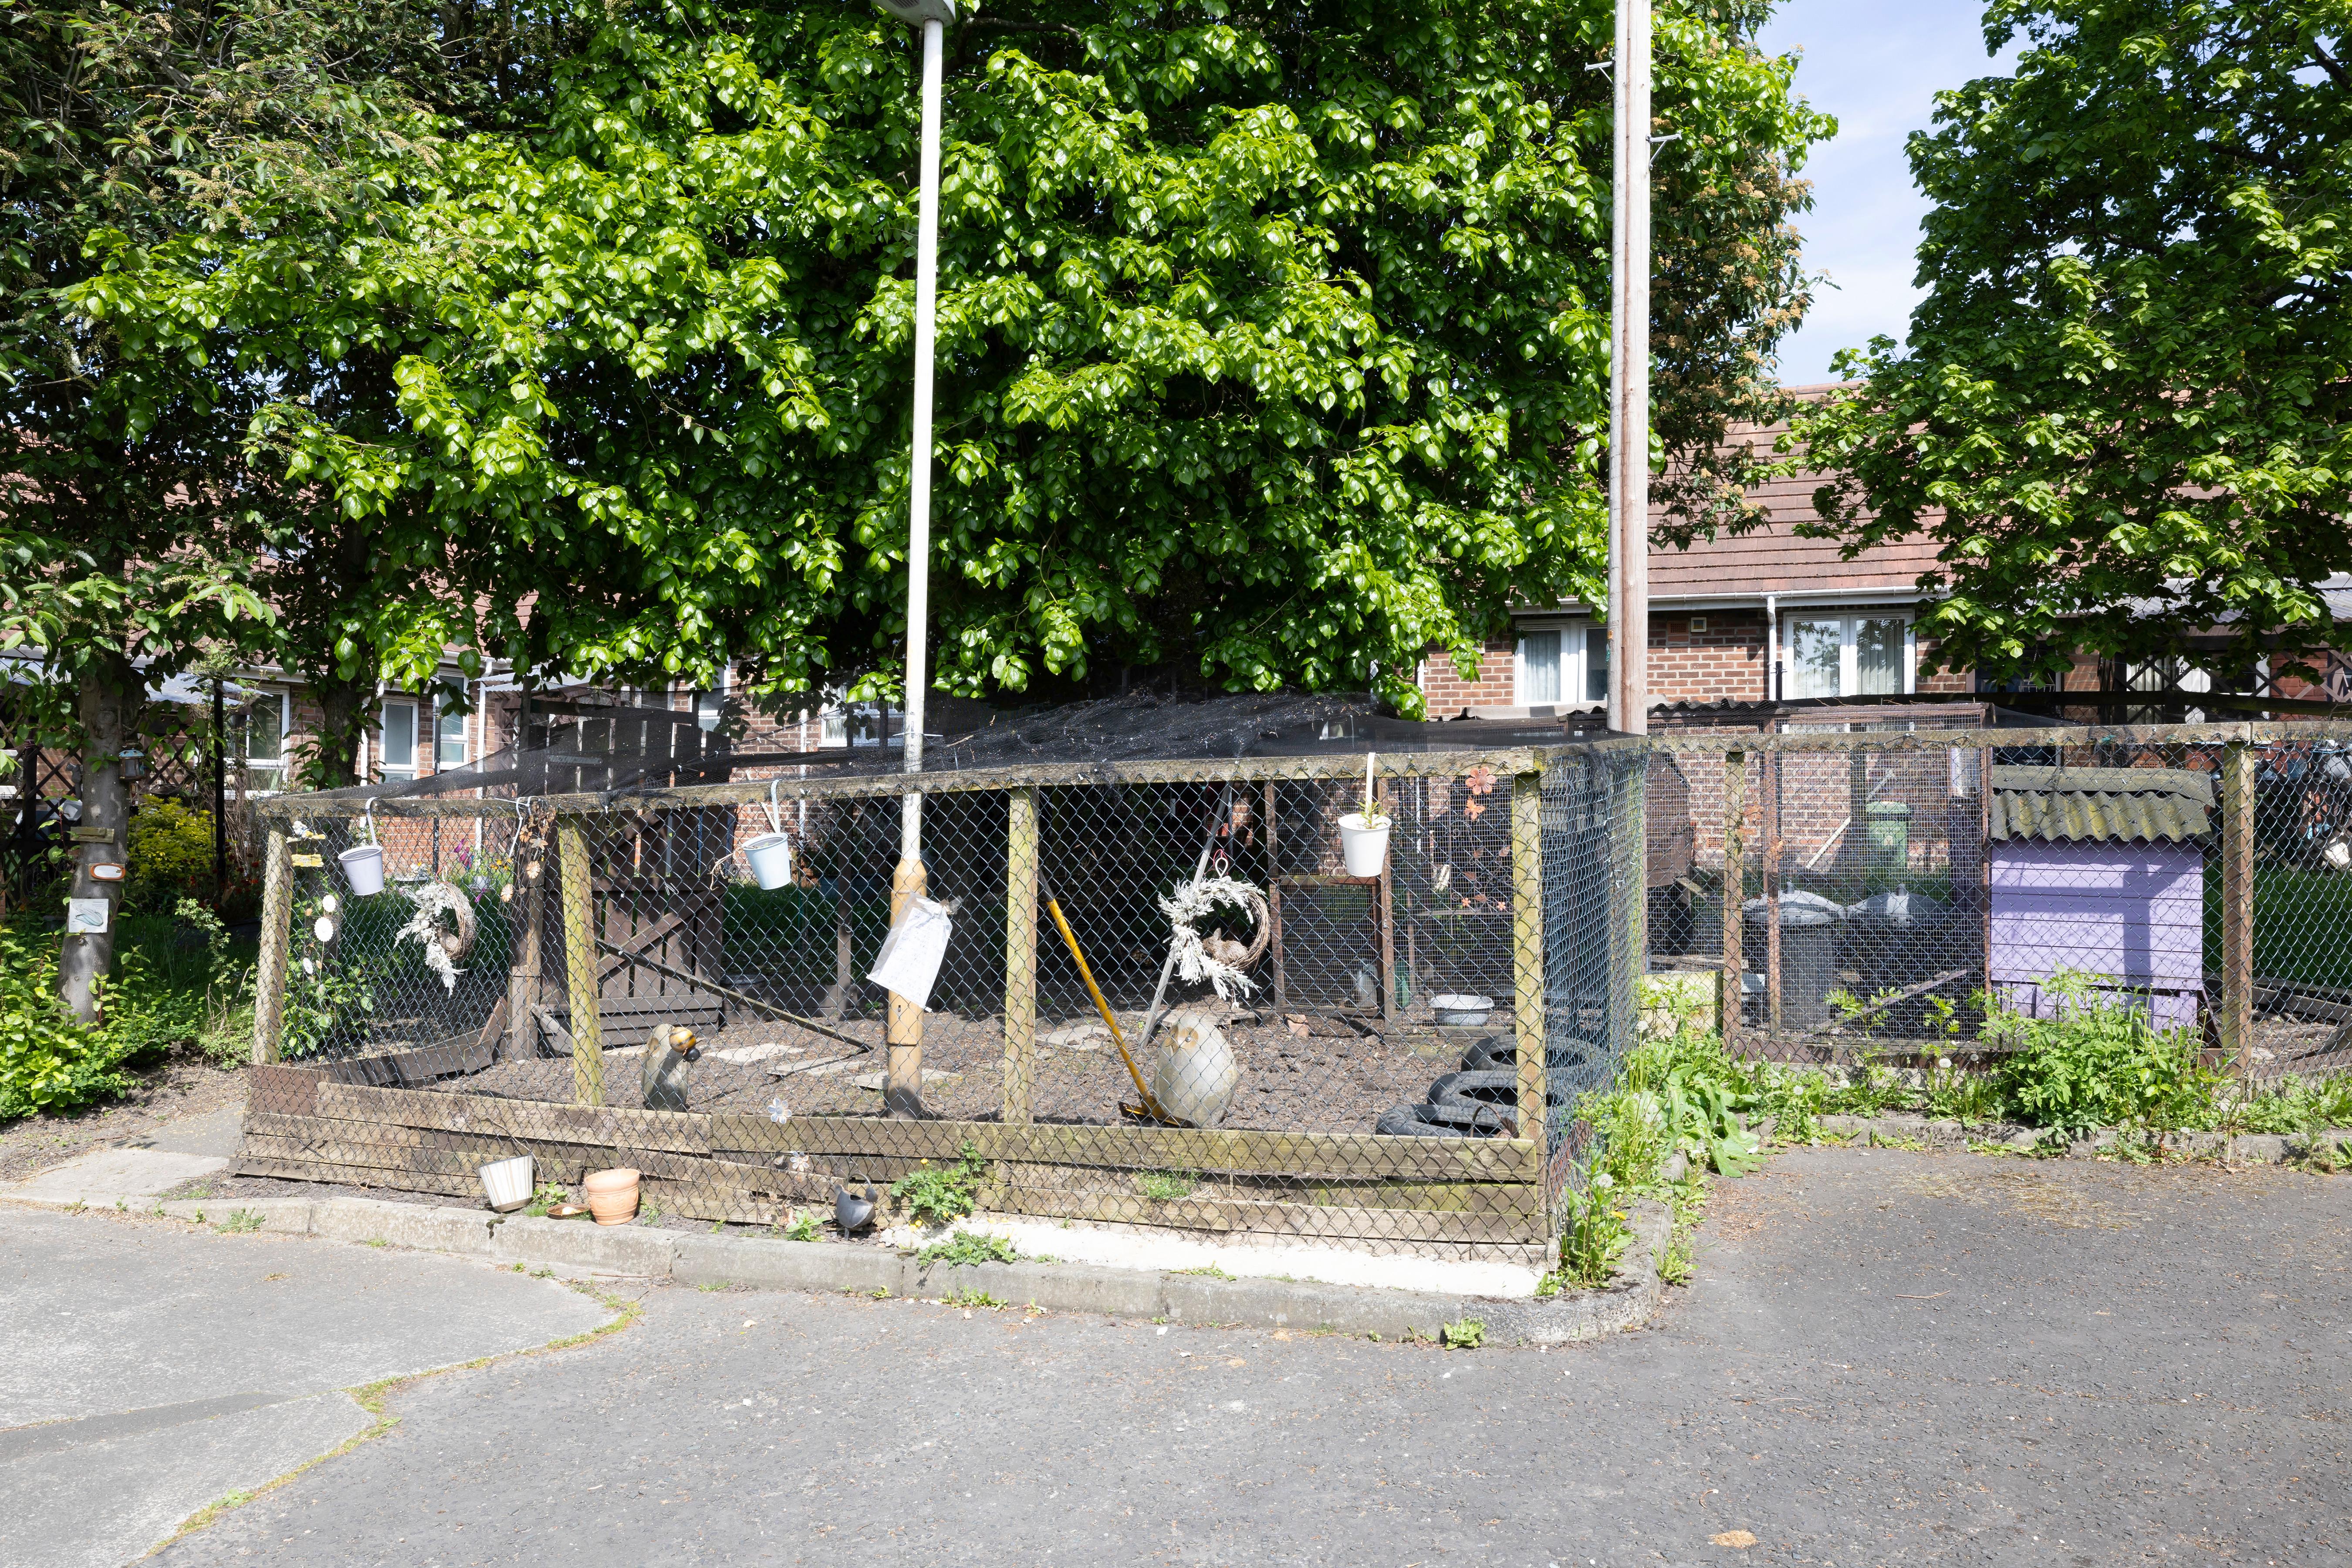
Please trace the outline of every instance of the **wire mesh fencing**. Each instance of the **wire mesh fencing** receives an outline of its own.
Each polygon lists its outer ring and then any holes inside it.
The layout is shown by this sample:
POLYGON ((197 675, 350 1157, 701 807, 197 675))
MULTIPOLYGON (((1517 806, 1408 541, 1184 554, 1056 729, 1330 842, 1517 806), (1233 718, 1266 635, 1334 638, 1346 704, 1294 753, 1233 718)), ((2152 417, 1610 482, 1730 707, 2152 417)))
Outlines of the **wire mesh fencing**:
POLYGON ((983 1206, 1007 1214, 1341 1241, 1352 1246, 1539 1257, 1549 1235, 1576 1092, 1603 1080, 1632 1030, 1624 888, 1638 884, 1639 757, 1550 769, 1525 751, 1485 755, 1345 758, 998 773, 925 782, 919 872, 899 866, 904 784, 893 779, 755 783, 525 801, 280 802, 257 1052, 267 1063, 247 1125, 246 1168, 468 1194, 484 1159, 527 1152, 558 1183, 606 1164, 634 1164, 670 1214, 767 1224, 835 1189, 952 1164, 981 1184, 983 1206), (924 910, 948 932, 917 1009, 874 978, 924 910))
POLYGON ((2135 1012, 2158 1030, 2184 1032, 2253 1076, 2345 1066, 2352 986, 2342 955, 2352 931, 2352 749, 2331 725, 2258 725, 1942 732, 1908 722, 1897 730, 1673 738, 1650 762, 1652 967, 1719 973, 1725 1032, 1741 1049, 1786 1060, 1830 1060, 1864 1051, 1910 1059, 1995 1053, 2014 1045, 2018 1023, 2085 1007, 2135 1012), (1677 838, 1688 847, 1661 863, 1660 841, 1677 838))

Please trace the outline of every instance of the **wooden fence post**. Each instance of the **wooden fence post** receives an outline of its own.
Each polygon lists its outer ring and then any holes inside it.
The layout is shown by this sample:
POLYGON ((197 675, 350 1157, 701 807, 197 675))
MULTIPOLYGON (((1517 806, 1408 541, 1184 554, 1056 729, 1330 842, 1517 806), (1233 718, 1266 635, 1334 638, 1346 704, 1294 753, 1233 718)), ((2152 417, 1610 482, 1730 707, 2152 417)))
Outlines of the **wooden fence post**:
POLYGON ((1745 753, 1736 751, 1726 753, 1724 786, 1725 866, 1721 898, 1720 944, 1722 965, 1718 1000, 1718 1028, 1726 1053, 1737 1054, 1744 1002, 1744 900, 1746 849, 1745 821, 1747 801, 1745 753))
POLYGON ((582 821, 577 816, 566 816, 557 824, 558 857, 565 944, 565 963, 576 1104, 600 1106, 605 1103, 602 1059, 598 958, 595 947, 589 854, 582 821))
POLYGON ((267 1065, 279 1060, 289 965, 291 909, 291 868, 286 824, 272 819, 267 829, 259 952, 256 973, 255 1033, 251 1061, 267 1065))
POLYGON ((1032 1122, 1036 1024, 1036 952, 1039 844, 1035 788, 1024 786, 1009 792, 1003 1121, 1008 1125, 1027 1125, 1032 1122))
POLYGON ((1511 849, 1514 968, 1514 1012, 1517 1055, 1517 1136, 1536 1141, 1539 1158, 1546 1140, 1545 977, 1540 773, 1522 773, 1514 776, 1511 801, 1511 849))
POLYGON ((1764 879, 1766 955, 1765 981, 1768 1029, 1773 1050, 1779 1049, 1782 1035, 1781 939, 1779 877, 1783 845, 1780 821, 1782 754, 1777 748, 1765 753, 1762 784, 1764 795, 1764 879))
POLYGON ((2243 742, 2232 742, 2225 748, 2221 761, 2221 963, 2217 1024, 2222 1047, 2234 1058, 2235 1069, 2243 1077, 2252 1069, 2254 779, 2256 758, 2253 748, 2243 742))
POLYGON ((536 1011, 541 1002, 541 986, 545 857, 540 844, 520 834, 517 854, 509 872, 516 897, 508 908, 520 912, 521 942, 515 948, 509 971, 504 1037, 498 1049, 503 1059, 527 1059, 536 1057, 539 1034, 536 1011))

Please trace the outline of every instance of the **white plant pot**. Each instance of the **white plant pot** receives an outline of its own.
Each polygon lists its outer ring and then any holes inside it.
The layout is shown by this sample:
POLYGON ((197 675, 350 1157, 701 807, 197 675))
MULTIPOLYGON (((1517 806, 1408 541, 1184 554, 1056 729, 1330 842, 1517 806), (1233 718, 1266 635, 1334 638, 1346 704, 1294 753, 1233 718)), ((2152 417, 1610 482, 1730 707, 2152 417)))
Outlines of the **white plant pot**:
POLYGON ((1368 826, 1361 813, 1349 813, 1339 817, 1344 863, 1348 876, 1361 878, 1378 877, 1386 863, 1391 826, 1390 820, 1383 819, 1375 826, 1368 826))
POLYGON ((772 890, 786 887, 792 880, 792 856, 788 837, 781 832, 756 837, 745 844, 743 853, 757 884, 761 889, 772 890))
POLYGON ((533 1191, 533 1158, 527 1155, 489 1163, 478 1168, 478 1174, 491 1207, 500 1213, 524 1206, 530 1200, 533 1191))
POLYGON ((379 845, 366 844, 352 847, 340 853, 338 859, 347 881, 355 896, 367 897, 381 893, 384 885, 384 865, 383 849, 379 845))

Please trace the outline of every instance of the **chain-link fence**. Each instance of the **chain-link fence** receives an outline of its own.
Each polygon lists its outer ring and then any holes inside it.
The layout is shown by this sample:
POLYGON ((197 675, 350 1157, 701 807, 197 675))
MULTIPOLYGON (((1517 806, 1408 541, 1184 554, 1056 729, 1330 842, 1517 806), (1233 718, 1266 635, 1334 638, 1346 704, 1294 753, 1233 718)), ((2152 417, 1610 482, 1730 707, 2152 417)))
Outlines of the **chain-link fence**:
POLYGON ((1386 845, 1363 845, 1364 756, 1012 770, 925 780, 919 885, 901 874, 902 780, 796 778, 528 801, 290 799, 271 806, 277 859, 265 945, 257 1081, 243 1168, 468 1194, 483 1161, 530 1152, 546 1181, 634 1164, 666 1213, 769 1224, 795 1205, 962 1156, 985 1163, 984 1206, 1000 1213, 1537 1259, 1550 1232, 1577 1090, 1601 1081, 1631 1037, 1639 757, 1542 761, 1526 750, 1379 758, 1370 784, 1386 845), (919 1015, 870 977, 912 894, 936 904, 950 930, 919 1015))
POLYGON ((1907 721, 1896 727, 1849 732, 1793 725, 1774 736, 1681 735, 1658 742, 1650 759, 1652 967, 1719 973, 1725 1032, 1740 1049, 1781 1059, 1827 1061, 1865 1051, 1897 1059, 1995 1052, 2014 1034, 1987 1023, 2044 1016, 2077 1005, 2131 1008, 2160 1029, 2189 1031, 2252 1076, 2333 1069, 2347 1064, 2352 1005, 2352 747, 2336 726, 2294 724, 1946 731, 1907 721), (1660 842, 1678 836, 1685 848, 1661 856, 1660 842))
POLYGON ((2091 1004, 2135 1008, 2255 1073, 2314 1072, 2352 1057, 2352 742, 2324 725, 1947 731, 1910 717, 1888 729, 1678 734, 1548 748, 1382 755, 1371 771, 1385 846, 1349 856, 1368 786, 1361 755, 1007 768, 925 777, 920 876, 901 870, 902 777, 799 778, 524 799, 294 798, 270 803, 271 872, 246 1171, 473 1195, 483 1162, 529 1152, 545 1182, 633 1165, 666 1213, 765 1225, 835 1190, 961 1161, 983 1207, 1006 1215, 1320 1240, 1369 1248, 1538 1258, 1581 1142, 1577 1096, 1608 1085, 1651 1010, 1717 1020, 1733 1049, 1792 1061, 1986 1056, 2011 1037, 1998 1024, 2091 1004), (947 921, 920 1012, 872 979, 908 908, 947 921))

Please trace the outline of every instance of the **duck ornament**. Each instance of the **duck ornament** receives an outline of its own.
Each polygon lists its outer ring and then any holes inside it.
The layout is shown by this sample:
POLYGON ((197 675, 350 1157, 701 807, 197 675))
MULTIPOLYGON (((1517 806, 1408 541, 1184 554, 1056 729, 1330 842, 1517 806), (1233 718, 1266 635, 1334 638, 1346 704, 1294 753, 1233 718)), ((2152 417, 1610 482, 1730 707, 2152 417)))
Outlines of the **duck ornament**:
POLYGON ((642 1066, 642 1102, 646 1109, 684 1111, 688 1109, 686 1090, 686 1064, 699 1060, 700 1053, 697 1036, 688 1026, 657 1024, 648 1036, 642 1066))

